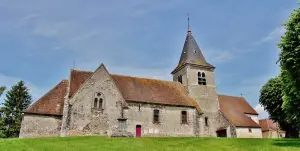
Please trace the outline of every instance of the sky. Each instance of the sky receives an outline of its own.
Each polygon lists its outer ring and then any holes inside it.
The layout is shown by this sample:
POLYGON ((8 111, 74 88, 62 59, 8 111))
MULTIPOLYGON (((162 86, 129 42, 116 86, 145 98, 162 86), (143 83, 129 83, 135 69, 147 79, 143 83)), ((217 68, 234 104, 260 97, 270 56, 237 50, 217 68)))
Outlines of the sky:
MULTIPOLYGON (((215 72, 215 77, 218 93, 227 95, 242 96, 260 113, 262 118, 268 115, 258 103, 260 89, 267 80, 279 74, 279 67, 277 63, 279 50, 276 45, 280 40, 280 36, 284 34, 285 30, 281 25, 287 21, 291 12, 298 7, 297 0, 275 0, 253 1, 228 0, 224 1, 200 0, 151 0, 146 1, 136 0, 119 1, 115 0, 106 1, 94 0, 87 1, 83 0, 28 0, 24 1, 14 0, 0 0, 0 84, 9 88, 20 80, 24 80, 29 89, 35 101, 62 80, 69 77, 70 69, 87 70, 93 71, 103 62, 110 73, 166 80, 172 80, 171 71, 177 66, 187 31, 187 13, 189 13, 192 32, 207 61, 216 67, 215 72)), ((0 102, 4 100, 5 96, 1 96, 0 102)))

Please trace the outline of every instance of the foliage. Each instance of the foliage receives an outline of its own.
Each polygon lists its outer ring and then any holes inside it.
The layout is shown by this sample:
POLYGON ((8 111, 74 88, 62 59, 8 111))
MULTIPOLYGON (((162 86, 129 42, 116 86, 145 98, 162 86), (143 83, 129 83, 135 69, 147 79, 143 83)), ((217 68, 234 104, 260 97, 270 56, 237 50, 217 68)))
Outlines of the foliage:
POLYGON ((283 92, 282 94, 283 88, 283 84, 280 77, 276 77, 271 79, 261 88, 259 101, 260 103, 270 115, 270 118, 276 122, 278 122, 281 128, 286 131, 286 137, 298 137, 299 135, 297 130, 294 126, 293 128, 294 123, 287 120, 287 116, 283 109, 282 110, 283 98, 283 92))
POLYGON ((5 90, 5 87, 1 86, 3 87, 0 87, 0 97, 5 90))
POLYGON ((5 102, 3 103, 3 107, 1 108, 2 112, 2 116, 0 120, 0 136, 3 137, 7 138, 12 137, 17 137, 19 136, 19 132, 20 130, 22 117, 21 112, 29 106, 31 102, 31 96, 28 91, 28 89, 22 80, 15 85, 7 92, 5 102))
POLYGON ((284 84, 283 87, 283 95, 284 93, 283 101, 284 99, 283 107, 286 112, 288 116, 288 121, 295 121, 297 127, 300 128, 300 72, 300 7, 292 13, 289 20, 283 25, 286 30, 284 37, 283 35, 281 41, 277 46, 281 49, 279 61, 280 61, 281 73, 282 80, 284 84))

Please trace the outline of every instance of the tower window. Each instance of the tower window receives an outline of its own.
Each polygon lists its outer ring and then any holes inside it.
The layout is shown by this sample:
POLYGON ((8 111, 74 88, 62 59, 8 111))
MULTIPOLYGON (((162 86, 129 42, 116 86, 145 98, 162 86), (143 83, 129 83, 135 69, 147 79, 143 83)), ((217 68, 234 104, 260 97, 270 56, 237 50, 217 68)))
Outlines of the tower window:
POLYGON ((205 126, 208 126, 208 117, 205 117, 205 126))
POLYGON ((181 123, 183 124, 187 124, 187 111, 181 111, 181 123))
POLYGON ((159 110, 155 109, 154 111, 153 118, 153 123, 159 123, 159 110))
POLYGON ((178 83, 179 81, 182 85, 182 75, 179 75, 178 78, 178 83))
POLYGON ((204 72, 198 72, 198 84, 201 85, 206 85, 206 77, 204 72))

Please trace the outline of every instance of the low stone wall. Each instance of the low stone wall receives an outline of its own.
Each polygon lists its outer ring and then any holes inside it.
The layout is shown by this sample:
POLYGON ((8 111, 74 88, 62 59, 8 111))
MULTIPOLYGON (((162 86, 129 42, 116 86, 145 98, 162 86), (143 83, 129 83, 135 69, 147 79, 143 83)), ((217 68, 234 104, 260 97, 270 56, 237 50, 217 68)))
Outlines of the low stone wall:
POLYGON ((61 117, 55 116, 35 115, 29 114, 25 114, 22 121, 20 133, 19 137, 22 138, 44 137, 56 137, 60 136, 61 122, 61 117))

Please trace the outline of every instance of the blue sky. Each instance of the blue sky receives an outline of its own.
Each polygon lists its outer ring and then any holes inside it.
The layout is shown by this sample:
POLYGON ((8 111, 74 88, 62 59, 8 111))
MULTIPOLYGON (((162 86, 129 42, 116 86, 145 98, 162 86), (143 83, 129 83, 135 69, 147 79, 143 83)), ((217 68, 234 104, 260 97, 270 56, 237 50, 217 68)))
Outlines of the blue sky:
POLYGON ((29 0, 25 1, 9 0, 0 0, 0 85, 10 86, 22 79, 27 83, 35 100, 45 93, 62 79, 68 78, 69 71, 75 61, 75 69, 88 70, 95 70, 101 63, 105 64, 110 73, 161 79, 172 80, 170 73, 177 65, 186 34, 187 26, 187 12, 191 17, 191 29, 207 61, 216 67, 215 74, 218 93, 223 94, 240 96, 242 94, 252 106, 262 113, 261 117, 266 116, 258 105, 259 91, 261 87, 269 78, 275 77, 279 72, 277 61, 279 51, 276 45, 284 31, 281 25, 288 19, 289 15, 298 5, 296 0, 275 0, 253 1, 228 0, 224 1, 200 0, 154 0, 148 1, 134 0, 120 1, 114 0, 106 1, 92 0, 88 1, 80 0, 29 0))

